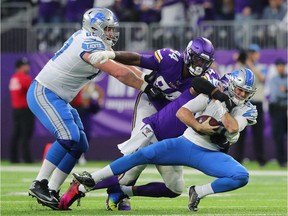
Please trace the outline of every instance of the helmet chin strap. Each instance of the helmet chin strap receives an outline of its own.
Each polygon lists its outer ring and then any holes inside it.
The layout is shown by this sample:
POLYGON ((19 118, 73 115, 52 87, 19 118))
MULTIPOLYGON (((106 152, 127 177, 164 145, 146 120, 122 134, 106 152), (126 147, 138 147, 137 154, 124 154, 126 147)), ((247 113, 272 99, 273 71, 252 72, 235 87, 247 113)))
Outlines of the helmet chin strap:
POLYGON ((189 72, 194 76, 198 76, 202 74, 203 70, 201 67, 196 66, 195 70, 191 65, 189 68, 189 72))

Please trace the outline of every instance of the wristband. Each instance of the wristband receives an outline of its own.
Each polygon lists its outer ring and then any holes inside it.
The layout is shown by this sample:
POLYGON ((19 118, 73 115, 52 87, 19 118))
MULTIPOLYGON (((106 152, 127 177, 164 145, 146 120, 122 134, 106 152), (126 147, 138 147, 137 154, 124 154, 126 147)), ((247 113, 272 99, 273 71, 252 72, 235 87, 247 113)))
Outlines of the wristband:
POLYGON ((141 80, 142 78, 144 81, 144 77, 146 76, 146 74, 142 72, 141 76, 141 80))
POLYGON ((145 81, 144 81, 140 88, 140 89, 143 93, 144 91, 148 85, 149 84, 145 81))

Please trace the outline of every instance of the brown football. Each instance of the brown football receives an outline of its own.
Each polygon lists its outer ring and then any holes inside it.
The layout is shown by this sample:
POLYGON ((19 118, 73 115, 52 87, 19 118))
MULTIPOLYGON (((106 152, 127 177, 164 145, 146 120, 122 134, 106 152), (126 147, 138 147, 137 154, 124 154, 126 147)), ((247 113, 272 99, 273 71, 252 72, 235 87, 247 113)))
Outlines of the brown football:
POLYGON ((212 118, 210 120, 209 123, 212 127, 213 126, 218 126, 222 124, 219 122, 213 117, 207 115, 203 115, 196 118, 196 120, 201 124, 205 121, 210 117, 212 118))

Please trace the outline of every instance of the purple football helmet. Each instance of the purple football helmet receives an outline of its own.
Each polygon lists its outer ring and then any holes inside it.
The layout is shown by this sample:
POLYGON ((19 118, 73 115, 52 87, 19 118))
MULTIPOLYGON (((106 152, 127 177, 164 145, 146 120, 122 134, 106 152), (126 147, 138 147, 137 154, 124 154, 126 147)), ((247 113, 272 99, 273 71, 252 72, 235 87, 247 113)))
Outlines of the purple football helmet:
POLYGON ((190 41, 184 52, 184 61, 185 63, 188 67, 189 71, 192 75, 193 76, 199 76, 203 74, 211 65, 214 60, 213 55, 214 57, 214 48, 212 44, 208 39, 201 37, 195 39, 190 41))

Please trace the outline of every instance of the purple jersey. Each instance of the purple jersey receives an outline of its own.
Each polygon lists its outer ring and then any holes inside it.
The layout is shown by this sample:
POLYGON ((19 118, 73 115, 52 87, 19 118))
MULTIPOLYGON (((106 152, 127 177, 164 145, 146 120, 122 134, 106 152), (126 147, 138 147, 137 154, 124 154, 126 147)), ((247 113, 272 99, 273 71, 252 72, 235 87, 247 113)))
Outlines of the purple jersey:
POLYGON ((182 92, 183 92, 191 86, 192 77, 184 79, 182 77, 182 73, 184 65, 183 56, 179 51, 171 49, 166 48, 155 51, 154 55, 149 57, 142 56, 141 61, 141 65, 139 66, 156 71, 156 77, 153 83, 154 86, 158 87, 167 95, 166 99, 160 100, 150 100, 154 106, 158 111, 170 102, 180 96, 182 92))
MULTIPOLYGON (((176 113, 182 106, 195 97, 190 92, 188 87, 179 97, 167 105, 159 111, 152 115, 143 119, 144 124, 150 124, 158 141, 165 139, 178 137, 183 134, 187 127, 184 123, 183 123, 176 117, 176 113)), ((218 74, 213 69, 209 69, 203 77, 209 81, 214 84, 220 79, 218 74)))
POLYGON ((176 117, 176 113, 180 107, 181 107, 189 101, 195 97, 189 91, 189 89, 188 89, 182 93, 177 99, 167 105, 160 111, 150 116, 143 119, 144 124, 150 124, 158 141, 170 138, 174 138, 179 136, 183 134, 187 127, 184 123, 183 123, 176 117))

